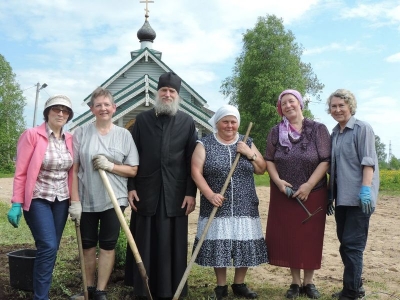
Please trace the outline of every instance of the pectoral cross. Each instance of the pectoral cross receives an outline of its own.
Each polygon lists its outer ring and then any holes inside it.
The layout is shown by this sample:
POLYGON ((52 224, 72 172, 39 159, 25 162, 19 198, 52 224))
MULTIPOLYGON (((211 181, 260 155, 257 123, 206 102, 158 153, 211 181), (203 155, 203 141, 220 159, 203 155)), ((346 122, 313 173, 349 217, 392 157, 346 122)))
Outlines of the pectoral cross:
POLYGON ((148 12, 149 14, 148 4, 150 3, 154 3, 154 1, 150 0, 143 0, 145 1, 140 1, 140 3, 146 3, 146 8, 144 9, 145 11, 145 15, 146 21, 149 16, 148 12))

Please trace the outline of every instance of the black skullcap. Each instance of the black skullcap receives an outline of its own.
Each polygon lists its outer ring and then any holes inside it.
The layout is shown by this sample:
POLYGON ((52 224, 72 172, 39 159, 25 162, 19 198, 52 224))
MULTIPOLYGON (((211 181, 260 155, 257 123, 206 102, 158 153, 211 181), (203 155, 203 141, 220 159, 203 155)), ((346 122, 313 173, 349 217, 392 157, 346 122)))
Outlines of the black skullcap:
POLYGON ((158 86, 158 90, 163 87, 169 87, 174 88, 179 94, 181 83, 181 79, 178 75, 173 72, 168 72, 163 74, 159 77, 158 86))

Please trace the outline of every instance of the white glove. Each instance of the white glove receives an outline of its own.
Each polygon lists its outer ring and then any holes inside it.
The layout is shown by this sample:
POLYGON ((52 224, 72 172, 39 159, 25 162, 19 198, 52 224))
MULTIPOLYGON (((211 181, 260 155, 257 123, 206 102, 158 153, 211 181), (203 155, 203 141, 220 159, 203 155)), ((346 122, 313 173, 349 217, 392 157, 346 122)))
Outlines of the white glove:
POLYGON ((110 172, 112 171, 114 167, 114 163, 110 162, 104 155, 95 155, 92 160, 95 169, 102 169, 106 171, 110 172))
POLYGON ((72 220, 76 221, 77 225, 81 224, 80 223, 81 216, 82 210, 81 202, 79 201, 71 201, 71 203, 69 207, 69 213, 71 217, 72 220))

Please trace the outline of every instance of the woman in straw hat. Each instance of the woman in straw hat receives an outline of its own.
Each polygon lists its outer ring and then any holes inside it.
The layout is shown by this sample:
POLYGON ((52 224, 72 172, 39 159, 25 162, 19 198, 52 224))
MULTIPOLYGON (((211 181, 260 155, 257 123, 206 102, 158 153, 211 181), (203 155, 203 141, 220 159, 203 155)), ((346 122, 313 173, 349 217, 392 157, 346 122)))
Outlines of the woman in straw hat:
POLYGON ((43 113, 45 122, 39 126, 26 130, 19 139, 17 147, 17 159, 13 187, 12 206, 8 214, 8 220, 14 227, 18 227, 20 218, 22 214, 21 209, 23 209, 24 217, 32 233, 37 250, 34 264, 33 279, 34 300, 47 300, 52 280, 52 274, 56 259, 57 252, 69 212, 72 218, 79 222, 81 213, 81 206, 79 202, 70 202, 70 195, 72 184, 72 169, 73 159, 72 136, 63 130, 63 126, 74 116, 70 99, 63 95, 56 95, 51 97, 46 101, 43 113))

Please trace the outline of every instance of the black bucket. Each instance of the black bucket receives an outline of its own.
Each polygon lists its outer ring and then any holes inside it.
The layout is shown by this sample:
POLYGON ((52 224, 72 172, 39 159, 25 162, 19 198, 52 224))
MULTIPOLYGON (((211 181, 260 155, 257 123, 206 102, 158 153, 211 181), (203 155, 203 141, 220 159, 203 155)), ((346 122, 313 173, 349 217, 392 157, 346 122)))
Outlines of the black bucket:
POLYGON ((15 288, 28 291, 33 291, 33 273, 34 263, 36 255, 36 249, 22 249, 7 253, 9 261, 10 285, 15 288))

